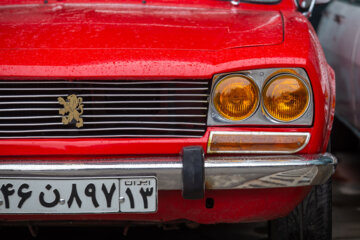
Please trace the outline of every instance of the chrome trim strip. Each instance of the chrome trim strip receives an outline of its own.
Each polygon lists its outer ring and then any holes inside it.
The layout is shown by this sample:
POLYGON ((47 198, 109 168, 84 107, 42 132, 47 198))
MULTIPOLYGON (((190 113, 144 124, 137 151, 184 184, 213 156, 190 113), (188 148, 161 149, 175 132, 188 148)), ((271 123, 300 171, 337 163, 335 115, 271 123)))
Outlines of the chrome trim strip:
MULTIPOLYGON (((156 108, 150 108, 152 107, 146 108, 141 107, 137 108, 116 108, 112 107, 106 108, 108 107, 98 108, 88 107, 84 107, 84 110, 108 110, 112 111, 121 110, 142 110, 140 111, 147 110, 191 110, 195 109, 200 110, 207 110, 207 107, 168 107, 160 108, 162 107, 156 108)), ((60 109, 58 108, 12 108, 6 109, 0 109, 0 112, 4 112, 21 111, 57 111, 60 109)))
MULTIPOLYGON (((170 96, 194 96, 199 97, 210 96, 207 94, 77 94, 78 97, 91 97, 98 96, 102 97, 106 96, 117 97, 139 97, 137 96, 143 97, 147 97, 170 96)), ((50 95, 48 94, 46 95, 0 95, 0 98, 32 98, 37 97, 35 98, 46 97, 56 97, 54 98, 61 97, 65 97, 68 95, 66 94, 54 94, 50 95)))
POLYGON ((290 154, 298 152, 305 148, 310 140, 311 134, 307 132, 241 132, 219 131, 211 131, 210 134, 207 146, 207 153, 211 154, 222 153, 236 153, 257 154, 290 154), (210 147, 212 139, 215 134, 237 135, 254 135, 283 136, 305 136, 306 138, 304 144, 293 151, 240 151, 211 151, 210 147))
POLYGON ((175 81, 177 80, 171 81, 154 81, 150 80, 141 82, 137 81, 131 82, 115 81, 111 82, 107 81, 106 82, 98 81, 82 81, 80 80, 75 82, 71 81, 34 81, 28 80, 30 81, 0 81, 0 84, 45 84, 43 83, 50 84, 79 84, 104 85, 141 85, 146 84, 144 85, 161 84, 170 84, 174 83, 179 84, 195 84, 206 85, 209 83, 206 81, 202 82, 190 81, 189 82, 185 81, 175 81))
MULTIPOLYGON (((206 100, 155 100, 143 101, 136 100, 132 101, 83 101, 84 104, 110 104, 114 103, 116 104, 121 103, 119 104, 124 103, 129 104, 129 103, 133 104, 142 103, 208 103, 208 101, 206 100)), ((56 103, 58 103, 57 101, 56 103)))
POLYGON ((58 108, 13 108, 9 109, 0 109, 0 112, 5 112, 22 111, 57 111, 60 109, 58 108))
POLYGON ((82 117, 117 117, 121 117, 119 118, 126 117, 206 117, 206 114, 201 115, 195 114, 191 114, 173 115, 169 114, 165 115, 154 115, 150 114, 132 115, 124 115, 118 114, 120 115, 82 115, 82 117))
POLYGON ((78 90, 82 90, 80 91, 87 90, 92 90, 96 91, 100 90, 109 91, 168 91, 173 90, 180 91, 195 90, 199 90, 203 91, 204 90, 208 90, 208 88, 94 88, 88 87, 90 88, 85 87, 81 88, 74 88, 68 87, 70 88, 0 88, 0 91, 4 90, 5 91, 40 91, 44 90, 49 91, 59 91, 78 90))
POLYGON ((207 107, 150 107, 146 108, 142 107, 134 108, 112 108, 114 107, 107 108, 109 107, 98 108, 88 107, 90 108, 84 107, 84 110, 191 110, 195 109, 200 110, 207 110, 207 107))
MULTIPOLYGON (((333 173, 337 161, 335 157, 328 153, 323 154, 309 155, 249 156, 207 157, 205 160, 205 183, 207 189, 241 189, 264 188, 293 187, 315 185, 325 183, 333 173)), ((19 179, 34 178, 47 179, 54 178, 58 179, 65 178, 110 178, 124 176, 141 176, 150 175, 158 177, 158 187, 162 190, 182 190, 182 162, 181 157, 174 157, 159 157, 115 159, 96 159, 84 161, 62 161, 56 160, 52 161, 30 160, 10 160, 2 159, 0 165, 0 177, 6 179, 19 179)))
MULTIPOLYGON (((129 104, 148 103, 208 103, 208 101, 206 100, 163 100, 155 101, 157 100, 141 101, 136 100, 132 101, 83 101, 84 104, 123 104, 121 103, 129 104)), ((0 102, 0 105, 6 105, 25 104, 59 104, 59 102, 57 101, 25 101, 17 102, 13 101, 15 102, 0 102)))
POLYGON ((59 135, 53 136, 20 136, 14 137, 10 136, 0 137, 0 139, 56 139, 54 138, 59 139, 61 138, 66 139, 75 139, 82 138, 80 139, 89 138, 139 138, 200 138, 203 136, 193 135, 137 135, 133 134, 133 135, 129 134, 125 135, 126 134, 112 134, 114 135, 108 134, 110 135, 92 135, 72 136, 63 136, 59 135))
MULTIPOLYGON (((87 118, 85 117, 94 118, 114 118, 133 117, 151 117, 155 118, 162 117, 173 117, 177 118, 182 117, 206 117, 206 115, 161 115, 150 115, 152 114, 144 115, 146 114, 138 115, 124 115, 118 114, 120 115, 83 115, 80 117, 87 118)), ((0 119, 37 119, 58 118, 62 118, 62 116, 60 115, 56 115, 52 116, 27 116, 21 117, 23 116, 17 117, 0 117, 0 119)))
POLYGON ((59 102, 55 101, 25 101, 17 102, 13 101, 15 102, 0 102, 0 105, 8 105, 23 104, 59 104, 59 102))
POLYGON ((98 128, 78 129, 51 129, 31 130, 0 130, 0 133, 28 133, 49 132, 87 132, 104 131, 108 131, 121 130, 119 131, 125 130, 125 131, 129 130, 158 131, 168 131, 189 132, 204 132, 207 130, 203 129, 188 129, 168 128, 161 128, 141 127, 120 127, 118 128, 98 128))
MULTIPOLYGON (((184 125, 192 125, 203 126, 207 125, 205 123, 187 122, 160 122, 142 121, 106 121, 102 122, 86 122, 86 125, 106 124, 144 124, 163 125, 175 125, 179 124, 184 125)), ((0 124, 0 126, 59 126, 64 124, 60 122, 57 123, 24 123, 4 124, 0 124)))
POLYGON ((24 116, 8 117, 4 117, 0 116, 1 121, 2 120, 9 119, 41 119, 56 118, 62 118, 62 116, 60 115, 55 115, 53 116, 24 116))

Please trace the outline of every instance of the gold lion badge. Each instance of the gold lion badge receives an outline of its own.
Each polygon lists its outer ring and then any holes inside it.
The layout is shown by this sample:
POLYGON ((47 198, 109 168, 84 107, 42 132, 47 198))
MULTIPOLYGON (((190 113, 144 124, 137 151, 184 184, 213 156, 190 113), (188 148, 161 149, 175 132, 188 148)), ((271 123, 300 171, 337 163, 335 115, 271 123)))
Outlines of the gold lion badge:
POLYGON ((66 102, 61 96, 57 99, 60 104, 64 106, 64 108, 60 109, 59 112, 63 117, 62 118, 62 122, 64 125, 68 125, 70 123, 74 120, 76 121, 76 127, 79 128, 83 127, 83 119, 80 117, 83 113, 83 109, 84 105, 82 103, 83 99, 81 97, 77 97, 75 94, 71 94, 73 95, 68 96, 66 102), (67 114, 67 116, 64 115, 67 114))

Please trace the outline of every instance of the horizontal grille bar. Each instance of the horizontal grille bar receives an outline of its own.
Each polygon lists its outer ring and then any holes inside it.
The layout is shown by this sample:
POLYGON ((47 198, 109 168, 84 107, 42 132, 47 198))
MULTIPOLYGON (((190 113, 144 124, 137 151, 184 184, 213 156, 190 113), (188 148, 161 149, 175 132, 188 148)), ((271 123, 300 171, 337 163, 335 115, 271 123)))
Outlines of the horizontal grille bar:
MULTIPOLYGON (((112 88, 86 88, 86 90, 99 91, 186 91, 207 90, 207 88, 120 88, 116 89, 112 88)), ((1 90, 10 91, 57 91, 64 90, 68 91, 69 90, 73 91, 80 90, 85 90, 82 88, 72 88, 68 87, 70 88, 15 88, 17 89, 11 88, 1 88, 1 90)))
MULTIPOLYGON (((135 104, 144 103, 148 104, 155 103, 206 103, 209 101, 205 100, 171 100, 163 101, 165 100, 155 101, 150 100, 148 101, 83 101, 83 104, 135 104)), ((13 101, 15 102, 0 102, 0 105, 4 105, 21 104, 58 104, 58 101, 23 101, 19 102, 13 101)))
MULTIPOLYGON (((46 85, 49 84, 58 84, 65 85, 70 84, 74 85, 76 83, 80 84, 99 85, 149 85, 160 84, 165 85, 163 84, 170 85, 178 84, 195 85, 209 85, 208 81, 200 81, 202 82, 196 81, 174 81, 176 80, 168 81, 153 81, 150 80, 146 81, 76 81, 78 82, 72 81, 46 81, 46 85)), ((32 81, 28 80, 30 81, 0 81, 0 84, 29 84, 29 85, 33 84, 37 84, 41 85, 44 84, 44 81, 32 81)))
POLYGON ((122 131, 127 130, 146 130, 165 131, 171 131, 200 132, 204 132, 204 130, 198 129, 184 129, 164 128, 152 128, 138 127, 136 128, 103 128, 83 129, 52 129, 32 130, 13 130, 15 131, 8 130, 2 131, 1 129, 0 133, 26 133, 45 132, 71 132, 96 131, 111 131, 118 130, 122 131))
MULTIPOLYGON (((207 125, 205 123, 187 122, 153 122, 135 121, 109 121, 105 122, 88 122, 86 123, 87 125, 92 124, 99 124, 97 125, 104 124, 141 124, 145 125, 149 124, 154 125, 160 125, 164 124, 169 125, 194 125, 203 126, 207 125)), ((0 126, 60 126, 64 124, 58 122, 56 123, 24 123, 18 124, 14 123, 10 124, 0 124, 0 126)))
MULTIPOLYGON (((205 94, 79 94, 76 96, 81 97, 91 97, 96 96, 101 97, 105 96, 110 97, 180 97, 189 96, 202 97, 206 97, 209 95, 205 94)), ((1 95, 0 98, 33 98, 58 97, 64 97, 67 95, 65 94, 57 95, 53 94, 51 95, 49 94, 47 95, 1 95)))
MULTIPOLYGON (((78 138, 110 138, 108 137, 115 138, 150 138, 148 137, 155 138, 191 138, 200 137, 197 135, 182 135, 178 134, 168 135, 163 134, 159 135, 132 135, 112 134, 110 135, 111 134, 107 135, 79 135, 75 137, 78 138)), ((0 139, 14 139, 23 138, 27 139, 36 138, 42 139, 49 138, 74 138, 74 136, 58 135, 56 136, 35 136, 37 137, 31 136, 20 136, 22 137, 14 136, 10 136, 4 137, 0 136, 0 139)))
MULTIPOLYGON (((192 107, 194 108, 188 107, 180 107, 160 108, 109 108, 103 107, 105 108, 84 108, 84 110, 106 110, 110 111, 115 110, 142 110, 146 111, 155 110, 189 110, 200 109, 205 110, 208 108, 204 107, 192 107)), ((17 111, 57 111, 60 109, 56 108, 14 108, 12 109, 0 109, 0 112, 17 111)))
MULTIPOLYGON (((195 118, 198 117, 202 118, 206 117, 205 113, 204 115, 155 115, 157 116, 151 115, 146 115, 142 114, 144 115, 121 115, 121 117, 144 117, 163 118, 172 118, 195 117, 195 118)), ((55 115, 53 116, 29 116, 21 117, 23 116, 17 117, 0 117, 0 121, 2 119, 37 119, 46 118, 44 119, 51 118, 62 118, 62 116, 60 115, 55 115)), ((119 118, 119 115, 83 115, 80 117, 85 118, 119 118)))
POLYGON ((115 81, 6 81, 0 81, 0 138, 90 138, 97 137, 130 138, 163 137, 167 138, 182 137, 202 137, 206 130, 206 123, 210 80, 186 80, 144 81, 127 80, 115 81))

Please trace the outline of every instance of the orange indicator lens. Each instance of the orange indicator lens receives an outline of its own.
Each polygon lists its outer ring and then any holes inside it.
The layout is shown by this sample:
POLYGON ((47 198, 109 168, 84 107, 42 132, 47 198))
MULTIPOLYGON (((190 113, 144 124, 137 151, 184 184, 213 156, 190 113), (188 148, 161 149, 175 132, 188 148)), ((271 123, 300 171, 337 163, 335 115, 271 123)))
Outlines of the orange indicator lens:
POLYGON ((294 153, 299 151, 305 147, 309 139, 309 133, 285 133, 263 132, 231 132, 227 133, 221 132, 212 132, 209 140, 208 149, 208 153, 277 153, 294 153))

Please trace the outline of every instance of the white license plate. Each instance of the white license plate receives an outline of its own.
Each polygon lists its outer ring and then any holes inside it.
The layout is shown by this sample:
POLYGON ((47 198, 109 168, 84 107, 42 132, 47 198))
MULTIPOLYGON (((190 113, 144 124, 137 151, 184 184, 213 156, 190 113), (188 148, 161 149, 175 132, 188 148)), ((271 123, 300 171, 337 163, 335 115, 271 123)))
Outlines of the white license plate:
POLYGON ((126 212, 157 212, 157 181, 155 177, 131 177, 133 178, 107 179, 15 179, 0 179, 0 214, 27 213, 103 213, 126 212))

